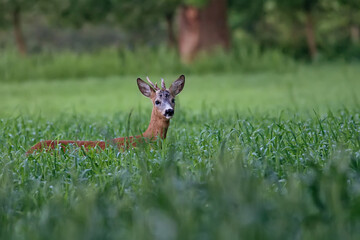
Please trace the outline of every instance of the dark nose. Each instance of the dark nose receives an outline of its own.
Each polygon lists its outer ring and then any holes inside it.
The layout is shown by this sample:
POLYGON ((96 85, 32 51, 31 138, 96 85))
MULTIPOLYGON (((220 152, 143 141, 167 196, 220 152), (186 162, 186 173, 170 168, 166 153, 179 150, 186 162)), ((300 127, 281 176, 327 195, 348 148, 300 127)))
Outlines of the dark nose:
POLYGON ((165 115, 172 116, 173 116, 174 112, 174 110, 172 109, 168 109, 165 111, 165 115))

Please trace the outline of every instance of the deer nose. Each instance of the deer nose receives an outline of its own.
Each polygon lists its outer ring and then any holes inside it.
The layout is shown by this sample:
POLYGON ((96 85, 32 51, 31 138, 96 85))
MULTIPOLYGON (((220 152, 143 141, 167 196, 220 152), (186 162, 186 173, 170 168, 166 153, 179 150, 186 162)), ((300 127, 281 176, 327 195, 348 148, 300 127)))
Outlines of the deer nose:
POLYGON ((174 115, 174 110, 172 109, 168 109, 166 110, 165 111, 165 115, 172 116, 174 115))

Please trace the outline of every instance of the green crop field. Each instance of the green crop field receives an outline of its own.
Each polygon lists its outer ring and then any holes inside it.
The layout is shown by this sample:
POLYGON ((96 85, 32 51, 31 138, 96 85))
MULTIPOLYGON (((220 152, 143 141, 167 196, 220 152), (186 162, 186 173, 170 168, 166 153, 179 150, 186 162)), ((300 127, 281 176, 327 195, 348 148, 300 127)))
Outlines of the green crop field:
MULTIPOLYGON (((179 97, 178 101, 181 106, 181 110, 190 113, 197 112, 205 108, 214 111, 222 111, 233 110, 237 112, 258 112, 262 114, 266 113, 275 116, 285 110, 303 111, 311 113, 315 110, 325 114, 328 109, 338 109, 344 107, 352 108, 360 102, 359 92, 360 86, 360 65, 333 65, 320 66, 300 66, 292 71, 280 73, 273 72, 228 74, 210 74, 206 75, 186 74, 186 87, 179 97)), ((70 113, 79 114, 111 115, 115 113, 128 113, 132 110, 150 114, 148 110, 151 106, 150 102, 139 92, 136 83, 137 76, 145 79, 146 75, 140 74, 139 75, 116 77, 78 79, 74 78, 49 81, 45 80, 37 81, 27 81, 20 83, 2 82, 0 89, 0 116, 16 116, 22 114, 40 115, 46 117, 57 117, 62 114, 70 113)), ((151 80, 160 82, 160 77, 164 78, 168 85, 178 77, 180 75, 149 75, 151 80)))
MULTIPOLYGON (((328 64, 303 66, 279 73, 273 72, 199 75, 186 73, 186 86, 177 100, 177 107, 166 139, 151 146, 142 146, 121 152, 111 147, 103 151, 96 148, 87 152, 71 147, 64 153, 58 149, 52 152, 26 156, 25 152, 38 141, 48 139, 103 140, 122 136, 138 134, 146 129, 150 117, 151 103, 137 89, 136 76, 97 78, 45 80, 17 82, 0 82, 0 239, 262 239, 360 239, 360 65, 328 64)), ((164 77, 169 85, 177 76, 148 76, 154 81, 164 77)))

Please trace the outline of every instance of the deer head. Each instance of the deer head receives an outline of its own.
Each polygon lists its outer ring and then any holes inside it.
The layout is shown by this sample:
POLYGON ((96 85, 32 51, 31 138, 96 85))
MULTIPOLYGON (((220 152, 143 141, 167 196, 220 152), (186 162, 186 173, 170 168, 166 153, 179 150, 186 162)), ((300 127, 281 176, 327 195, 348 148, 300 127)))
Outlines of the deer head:
POLYGON ((147 80, 149 84, 145 83, 142 79, 138 78, 137 83, 140 91, 144 96, 148 97, 152 100, 153 104, 153 108, 158 116, 162 118, 169 119, 173 118, 175 107, 175 98, 182 90, 184 86, 185 82, 185 77, 186 76, 182 75, 172 83, 169 89, 166 88, 165 83, 163 79, 161 79, 161 88, 158 87, 157 84, 152 83, 147 76, 147 80))

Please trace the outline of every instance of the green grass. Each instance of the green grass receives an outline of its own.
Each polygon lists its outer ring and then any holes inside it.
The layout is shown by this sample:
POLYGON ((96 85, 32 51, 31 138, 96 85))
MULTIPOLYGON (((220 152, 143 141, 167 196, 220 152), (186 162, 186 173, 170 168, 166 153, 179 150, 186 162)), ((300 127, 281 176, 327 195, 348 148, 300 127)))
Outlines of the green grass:
MULTIPOLYGON (((239 116, 235 114, 214 115, 208 112, 178 114, 172 123, 168 137, 161 147, 131 149, 119 154, 115 148, 85 153, 76 149, 70 149, 65 153, 58 151, 28 157, 23 154, 31 145, 42 139, 104 139, 127 134, 126 114, 104 117, 90 117, 82 115, 59 116, 52 121, 43 118, 23 117, 2 119, 0 123, 1 148, 0 153, 0 238, 5 239, 119 239, 231 239, 236 238, 255 239, 310 239, 358 239, 360 226, 360 113, 343 110, 320 117, 316 113, 304 120, 299 115, 286 119, 255 115, 239 116)), ((130 133, 137 130, 137 126, 146 127, 145 114, 134 114, 130 133)))
POLYGON ((241 47, 234 46, 230 51, 226 53, 220 50, 216 51, 210 55, 208 54, 200 54, 196 61, 190 64, 183 64, 180 59, 175 49, 169 49, 165 47, 158 47, 154 48, 146 47, 138 47, 134 49, 124 48, 112 48, 99 50, 91 52, 73 53, 75 52, 44 52, 36 54, 31 54, 25 57, 18 55, 15 50, 7 49, 1 49, 0 62, 0 83, 5 82, 24 82, 41 79, 45 81, 52 81, 62 79, 75 79, 79 80, 91 77, 109 77, 121 75, 132 75, 140 73, 151 75, 160 75, 177 74, 180 72, 186 74, 200 74, 234 72, 248 72, 261 71, 286 72, 295 67, 294 60, 279 51, 273 50, 261 51, 257 45, 242 44, 241 47))
MULTIPOLYGON (((235 110, 245 112, 249 110, 261 113, 268 113, 278 115, 280 111, 288 109, 304 112, 310 112, 314 109, 319 112, 323 113, 329 109, 336 109, 344 107, 354 108, 359 102, 358 92, 360 88, 360 82, 358 78, 360 71, 359 65, 317 65, 313 66, 299 66, 297 70, 282 74, 269 72, 257 73, 192 75, 186 75, 185 89, 179 97, 178 102, 181 108, 194 111, 207 107, 213 111, 235 110)), ((140 77, 145 80, 146 75, 140 74, 139 75, 104 78, 89 78, 82 81, 78 79, 67 79, 55 81, 36 81, 20 83, 1 83, 0 92, 0 116, 16 115, 21 113, 40 114, 47 117, 56 116, 64 113, 111 114, 118 112, 128 112, 132 109, 147 109, 151 107, 150 103, 139 91, 136 85, 136 78, 140 77)), ((174 81, 181 73, 174 75, 149 75, 150 79, 159 82, 161 77, 165 78, 167 85, 174 81)))
MULTIPOLYGON (((104 151, 96 150, 85 152, 72 147, 64 153, 58 149, 54 152, 28 156, 24 154, 34 143, 45 139, 103 140, 121 136, 137 134, 145 129, 149 120, 150 103, 138 91, 134 77, 93 78, 80 82, 76 79, 63 81, 38 81, 19 84, 11 83, 1 84, 0 92, 0 239, 360 239, 360 111, 357 96, 359 70, 357 66, 328 66, 298 67, 296 72, 282 73, 203 75, 187 75, 186 85, 177 102, 178 106, 165 141, 156 143, 153 147, 145 146, 120 152, 110 147, 104 151), (130 125, 127 120, 132 109, 130 125)), ((169 83, 177 76, 164 76, 169 83)), ((154 80, 161 76, 149 76, 154 80)))

